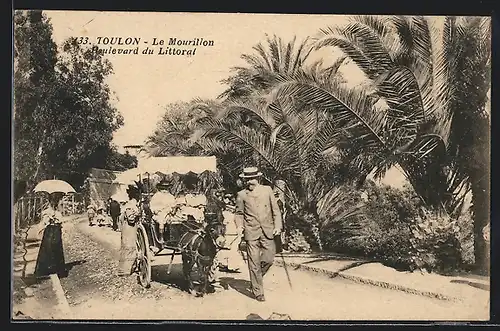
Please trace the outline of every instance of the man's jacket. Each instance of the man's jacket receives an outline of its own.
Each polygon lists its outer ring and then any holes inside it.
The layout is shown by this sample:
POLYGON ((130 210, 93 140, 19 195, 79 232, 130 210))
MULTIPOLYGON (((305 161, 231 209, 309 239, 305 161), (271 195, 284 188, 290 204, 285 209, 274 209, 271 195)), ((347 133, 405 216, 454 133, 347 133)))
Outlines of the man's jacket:
POLYGON ((261 237, 262 233, 267 239, 274 239, 273 230, 277 229, 281 231, 282 227, 281 213, 271 187, 263 185, 257 185, 253 190, 245 189, 239 192, 238 192, 236 204, 236 213, 243 216, 244 240, 255 240, 261 237))
POLYGON ((121 212, 120 204, 117 201, 113 200, 110 203, 109 207, 110 211, 110 215, 113 217, 114 216, 119 216, 121 212))

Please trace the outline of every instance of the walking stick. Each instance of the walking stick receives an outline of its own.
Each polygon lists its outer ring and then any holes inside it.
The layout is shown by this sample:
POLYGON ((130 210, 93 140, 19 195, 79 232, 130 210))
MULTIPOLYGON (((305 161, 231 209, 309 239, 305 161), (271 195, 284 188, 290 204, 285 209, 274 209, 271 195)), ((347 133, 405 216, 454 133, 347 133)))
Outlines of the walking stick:
POLYGON ((294 290, 293 289, 290 276, 288 271, 287 266, 283 255, 282 253, 280 254, 282 259, 283 267, 285 270, 285 271, 290 288, 290 289, 294 290))

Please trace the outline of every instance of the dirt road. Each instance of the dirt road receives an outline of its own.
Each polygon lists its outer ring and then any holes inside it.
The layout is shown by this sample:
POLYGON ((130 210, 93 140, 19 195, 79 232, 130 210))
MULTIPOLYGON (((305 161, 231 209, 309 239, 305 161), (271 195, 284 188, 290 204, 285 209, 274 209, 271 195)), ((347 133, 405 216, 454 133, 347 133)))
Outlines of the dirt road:
POLYGON ((120 233, 107 228, 89 227, 83 218, 71 223, 65 224, 63 231, 66 259, 72 266, 67 277, 60 280, 75 318, 80 319, 129 319, 198 320, 206 319, 223 320, 243 320, 250 314, 257 314, 266 319, 274 312, 288 314, 295 320, 467 320, 487 319, 481 307, 467 307, 461 304, 407 294, 402 292, 353 283, 346 280, 336 278, 332 279, 298 270, 289 270, 293 288, 289 287, 284 268, 273 266, 265 279, 266 302, 258 302, 251 298, 248 292, 249 283, 247 270, 243 266, 242 273, 220 274, 221 282, 228 285, 228 289, 218 289, 216 293, 197 299, 178 288, 182 284, 180 258, 175 260, 171 275, 167 275, 168 257, 157 258, 153 266, 153 282, 150 289, 144 289, 138 284, 135 276, 121 278, 117 276, 118 254, 120 239, 120 233))

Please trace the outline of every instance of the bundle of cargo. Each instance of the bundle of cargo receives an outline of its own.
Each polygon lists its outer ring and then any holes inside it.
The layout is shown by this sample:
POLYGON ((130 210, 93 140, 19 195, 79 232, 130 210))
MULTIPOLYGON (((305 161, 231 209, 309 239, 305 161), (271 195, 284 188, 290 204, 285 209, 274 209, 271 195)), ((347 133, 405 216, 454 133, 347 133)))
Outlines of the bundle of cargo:
POLYGON ((183 194, 179 195, 176 199, 176 205, 174 209, 175 210, 173 214, 172 221, 183 222, 192 219, 198 222, 202 222, 204 218, 204 214, 207 203, 207 197, 203 194, 196 194, 190 193, 185 195, 183 194))

